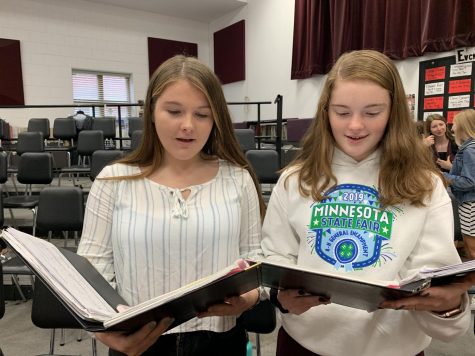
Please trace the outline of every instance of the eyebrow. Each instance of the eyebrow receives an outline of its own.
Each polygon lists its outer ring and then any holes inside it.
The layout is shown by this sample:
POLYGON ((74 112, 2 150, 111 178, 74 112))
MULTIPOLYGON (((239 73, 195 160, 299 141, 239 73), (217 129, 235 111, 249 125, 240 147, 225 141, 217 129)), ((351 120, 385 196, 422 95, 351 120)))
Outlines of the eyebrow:
MULTIPOLYGON (((175 105, 182 106, 183 104, 179 102, 173 101, 165 101, 164 104, 173 105, 175 105)), ((203 106, 199 106, 198 109, 211 109, 211 106, 209 105, 201 105, 203 106)))
MULTIPOLYGON (((364 107, 366 109, 377 108, 381 107, 385 107, 388 105, 384 103, 379 103, 381 104, 371 104, 364 107)), ((349 106, 341 104, 330 104, 330 107, 347 108, 349 108, 349 106)))

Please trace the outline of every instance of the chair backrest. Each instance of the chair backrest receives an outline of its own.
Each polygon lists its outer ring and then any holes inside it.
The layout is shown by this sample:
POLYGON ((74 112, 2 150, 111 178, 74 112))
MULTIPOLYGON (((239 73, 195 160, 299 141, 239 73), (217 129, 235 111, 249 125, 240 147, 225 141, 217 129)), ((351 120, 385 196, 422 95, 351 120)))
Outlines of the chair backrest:
POLYGON ((301 140, 310 126, 314 119, 312 118, 303 118, 299 119, 293 120, 288 120, 286 126, 287 124, 287 141, 293 143, 298 144, 301 140))
POLYGON ((114 138, 116 137, 116 121, 114 117, 104 117, 102 118, 95 118, 93 119, 92 130, 98 130, 102 131, 105 139, 114 138))
POLYGON ((93 181, 106 165, 107 165, 123 156, 123 152, 119 150, 97 150, 92 154, 91 158, 91 162, 90 177, 93 181))
POLYGON ((18 182, 25 184, 50 184, 53 179, 53 159, 50 153, 44 152, 25 152, 20 158, 17 177, 18 182))
POLYGON ((279 173, 280 167, 278 153, 274 150, 250 150, 245 153, 246 157, 253 168, 258 178, 260 183, 276 183, 279 177, 279 173))
POLYGON ((82 189, 75 187, 46 187, 40 192, 39 197, 38 210, 36 224, 38 228, 47 231, 78 231, 82 230, 84 215, 84 201, 82 189))
POLYGON ((34 325, 40 328, 52 329, 57 328, 79 329, 81 326, 73 316, 50 291, 39 278, 35 278, 33 299, 31 313, 31 318, 34 325))
MULTIPOLYGON (((0 283, 1 281, 0 288, 0 319, 4 316, 5 310, 4 287, 3 289, 3 278, 2 263, 0 263, 0 283)), ((1 353, 1 348, 0 351, 1 353)), ((2 209, 3 211, 3 208, 2 209)))
POLYGON ((77 147, 77 151, 79 155, 84 156, 91 156, 94 151, 99 150, 104 150, 104 135, 102 131, 98 130, 84 130, 79 132, 78 136, 77 147))
POLYGON ((243 151, 246 152, 246 151, 256 149, 255 138, 254 139, 255 134, 253 130, 251 129, 234 129, 235 136, 243 151))
POLYGON ((57 139, 66 140, 72 139, 76 138, 77 134, 77 130, 75 121, 71 118, 56 118, 53 123, 53 137, 57 139))
POLYGON ((132 151, 139 147, 140 144, 142 139, 143 131, 141 130, 135 130, 132 134, 131 139, 131 143, 130 148, 132 151))
POLYGON ((128 134, 131 139, 132 137, 132 135, 134 131, 139 130, 143 130, 143 119, 139 117, 129 117, 128 120, 128 134))
MULTIPOLYGON (((0 228, 3 228, 5 222, 4 219, 3 199, 3 195, 1 193, 0 195, 0 228)), ((1 279, 0 281, 2 281, 1 279)))
POLYGON ((30 132, 41 132, 43 139, 48 139, 50 136, 50 122, 48 118, 30 118, 28 122, 27 131, 30 132))
POLYGON ((7 153, 5 152, 0 152, 0 184, 1 184, 5 183, 8 179, 8 175, 7 170, 8 166, 7 153))
POLYGON ((44 142, 43 135, 39 132, 22 132, 18 134, 18 137, 16 151, 19 156, 26 152, 44 152, 44 142))

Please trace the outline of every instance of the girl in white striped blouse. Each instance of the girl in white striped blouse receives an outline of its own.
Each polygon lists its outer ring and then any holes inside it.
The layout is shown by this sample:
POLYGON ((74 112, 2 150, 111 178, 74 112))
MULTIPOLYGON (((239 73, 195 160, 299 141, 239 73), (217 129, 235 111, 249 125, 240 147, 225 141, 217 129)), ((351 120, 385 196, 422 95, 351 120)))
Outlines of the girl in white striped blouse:
MULTIPOLYGON (((222 269, 240 257, 260 253, 261 219, 264 209, 256 176, 249 167, 235 138, 230 116, 219 81, 211 70, 197 60, 177 55, 163 63, 151 77, 144 108, 144 134, 140 146, 124 159, 105 168, 94 182, 88 197, 83 232, 78 253, 86 257, 116 288, 129 305, 134 305, 182 286, 222 269)), ((116 333, 97 333, 97 338, 110 347, 110 355, 157 355, 245 355, 247 339, 245 330, 236 325, 236 316, 255 305, 260 297, 256 289, 240 296, 228 299, 227 303, 213 306, 199 318, 192 319, 159 337, 173 321, 167 319, 158 323, 152 322, 131 335, 116 333)))

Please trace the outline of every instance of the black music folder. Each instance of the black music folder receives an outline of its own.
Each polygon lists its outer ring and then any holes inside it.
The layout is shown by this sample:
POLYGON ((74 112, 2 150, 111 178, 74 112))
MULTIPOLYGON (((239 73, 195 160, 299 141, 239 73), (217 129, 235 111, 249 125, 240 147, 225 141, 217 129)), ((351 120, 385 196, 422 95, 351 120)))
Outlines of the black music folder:
POLYGON ((117 304, 127 305, 116 291, 102 276, 87 259, 72 252, 55 246, 48 242, 8 227, 1 235, 9 245, 31 269, 34 273, 75 318, 84 329, 91 332, 104 331, 133 331, 153 320, 158 321, 164 317, 169 316, 175 319, 170 329, 195 317, 199 312, 203 312, 211 305, 223 302, 226 297, 242 294, 259 286, 259 281, 257 265, 248 267, 244 269, 234 265, 226 268, 210 276, 204 278, 171 292, 134 306, 123 312, 116 312, 117 304))
POLYGON ((309 269, 294 265, 264 260, 249 260, 249 266, 244 268, 232 265, 214 274, 130 308, 120 313, 115 309, 117 305, 126 303, 87 259, 69 251, 60 249, 48 242, 8 227, 1 235, 15 252, 21 257, 34 273, 61 302, 87 331, 103 331, 108 330, 131 331, 139 328, 152 320, 158 321, 167 316, 175 318, 172 328, 191 319, 211 305, 222 302, 227 297, 242 294, 260 286, 281 289, 301 289, 308 293, 330 298, 331 302, 371 312, 377 309, 381 302, 387 299, 397 299, 415 295, 432 285, 441 285, 449 283, 460 276, 475 270, 475 260, 439 268, 423 269, 416 275, 399 282, 373 281, 309 269))

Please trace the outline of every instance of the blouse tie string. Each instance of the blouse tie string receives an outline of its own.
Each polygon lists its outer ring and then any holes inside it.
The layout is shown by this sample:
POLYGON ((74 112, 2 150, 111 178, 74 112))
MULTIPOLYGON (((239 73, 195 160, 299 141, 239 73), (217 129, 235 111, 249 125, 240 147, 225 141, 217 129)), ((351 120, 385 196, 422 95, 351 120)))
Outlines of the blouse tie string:
POLYGON ((172 211, 173 217, 178 218, 185 218, 185 220, 188 216, 188 211, 186 202, 183 198, 179 189, 175 189, 172 193, 174 197, 173 207, 172 211))

